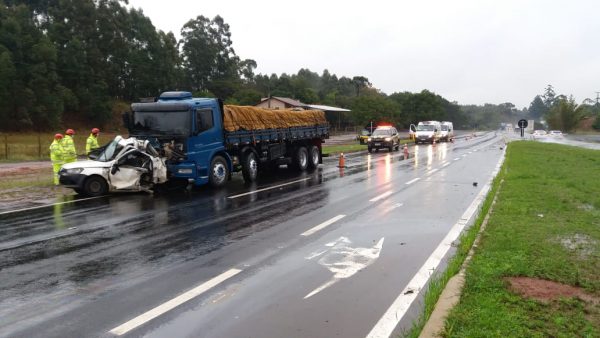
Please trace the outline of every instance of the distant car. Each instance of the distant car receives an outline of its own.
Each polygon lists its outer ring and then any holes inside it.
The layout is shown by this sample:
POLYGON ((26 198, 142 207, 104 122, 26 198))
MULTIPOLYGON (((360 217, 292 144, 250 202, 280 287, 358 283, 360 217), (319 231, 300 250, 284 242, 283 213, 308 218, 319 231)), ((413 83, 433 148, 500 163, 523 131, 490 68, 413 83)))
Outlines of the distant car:
POLYGON ((533 135, 534 136, 546 136, 547 134, 548 133, 544 130, 534 130, 533 135))
POLYGON ((561 136, 564 134, 559 130, 551 130, 549 133, 550 136, 561 136))
POLYGON ((400 146, 400 138, 397 129, 391 126, 381 126, 376 129, 368 139, 368 152, 372 152, 373 149, 378 150, 378 149, 387 148, 391 153, 394 149, 399 150, 400 146))
POLYGON ((371 134, 368 130, 364 129, 365 130, 362 130, 360 134, 357 138, 358 138, 360 144, 367 144, 369 138, 371 134))

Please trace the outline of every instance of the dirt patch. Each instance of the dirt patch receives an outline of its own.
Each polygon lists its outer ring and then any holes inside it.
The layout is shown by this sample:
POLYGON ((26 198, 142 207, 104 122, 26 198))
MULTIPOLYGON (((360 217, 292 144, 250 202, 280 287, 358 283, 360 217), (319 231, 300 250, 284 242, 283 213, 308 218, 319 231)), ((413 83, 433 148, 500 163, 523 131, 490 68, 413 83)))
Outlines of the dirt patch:
POLYGON ((580 259, 586 259, 593 254, 597 245, 597 241, 587 235, 578 233, 571 236, 564 238, 558 238, 558 241, 563 247, 571 252, 577 253, 580 259))
POLYGON ((578 298, 589 303, 596 304, 594 305, 600 304, 600 299, 587 293, 580 288, 556 282, 541 279, 526 277, 508 277, 504 279, 509 283, 509 289, 514 292, 526 298, 532 298, 545 303, 562 298, 578 298))

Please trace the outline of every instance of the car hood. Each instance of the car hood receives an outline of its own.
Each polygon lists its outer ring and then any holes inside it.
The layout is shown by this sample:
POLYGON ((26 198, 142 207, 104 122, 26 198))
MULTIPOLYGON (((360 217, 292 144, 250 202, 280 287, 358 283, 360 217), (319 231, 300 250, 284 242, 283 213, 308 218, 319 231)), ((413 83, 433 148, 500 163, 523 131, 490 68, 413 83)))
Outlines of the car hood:
POLYGON ((81 168, 110 168, 112 165, 114 161, 104 162, 92 160, 86 160, 82 161, 78 161, 69 163, 63 165, 62 168, 66 169, 81 168))

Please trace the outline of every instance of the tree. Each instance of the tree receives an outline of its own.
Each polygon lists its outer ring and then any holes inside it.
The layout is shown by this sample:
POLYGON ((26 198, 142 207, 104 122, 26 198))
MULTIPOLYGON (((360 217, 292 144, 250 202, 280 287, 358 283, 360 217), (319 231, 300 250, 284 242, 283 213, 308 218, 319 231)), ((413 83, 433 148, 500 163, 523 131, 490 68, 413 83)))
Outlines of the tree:
POLYGON ((531 103, 528 109, 529 114, 530 118, 531 118, 538 121, 544 117, 547 113, 549 109, 546 105, 542 99, 540 95, 536 95, 534 99, 531 103))
POLYGON ((552 107, 556 101, 556 95, 554 89, 552 85, 548 84, 542 97, 545 105, 548 108, 552 107))
POLYGON ((378 94, 372 94, 370 95, 362 95, 354 99, 351 116, 355 124, 363 126, 372 121, 376 123, 379 122, 386 122, 396 124, 401 123, 401 108, 396 102, 378 94))
POLYGON ((370 88, 372 85, 366 77, 362 76, 356 76, 352 78, 352 82, 355 88, 356 96, 358 97, 360 93, 361 90, 365 88, 370 88))
POLYGON ((566 131, 571 131, 576 128, 583 115, 584 106, 578 106, 572 96, 567 99, 560 98, 550 110, 548 116, 547 121, 551 129, 556 129, 566 131))

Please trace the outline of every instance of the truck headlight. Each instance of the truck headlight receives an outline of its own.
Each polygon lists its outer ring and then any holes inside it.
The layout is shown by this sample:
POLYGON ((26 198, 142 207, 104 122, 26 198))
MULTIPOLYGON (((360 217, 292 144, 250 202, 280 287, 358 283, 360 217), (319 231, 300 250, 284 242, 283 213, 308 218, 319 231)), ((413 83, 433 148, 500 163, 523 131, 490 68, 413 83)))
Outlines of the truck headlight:
POLYGON ((64 171, 62 171, 62 174, 67 174, 71 175, 75 174, 79 174, 85 169, 81 168, 71 168, 69 169, 64 169, 64 171))
POLYGON ((192 174, 193 172, 192 168, 180 168, 182 169, 178 169, 177 172, 179 174, 192 174))

